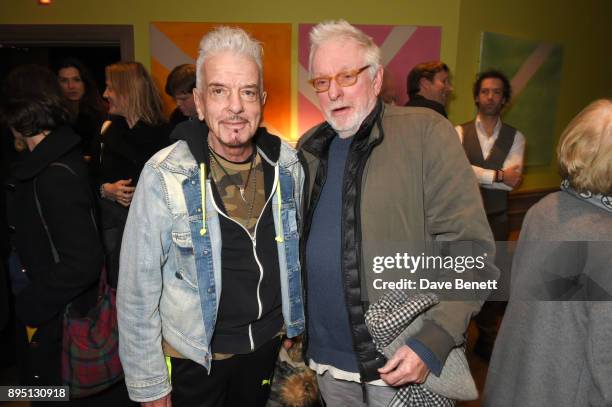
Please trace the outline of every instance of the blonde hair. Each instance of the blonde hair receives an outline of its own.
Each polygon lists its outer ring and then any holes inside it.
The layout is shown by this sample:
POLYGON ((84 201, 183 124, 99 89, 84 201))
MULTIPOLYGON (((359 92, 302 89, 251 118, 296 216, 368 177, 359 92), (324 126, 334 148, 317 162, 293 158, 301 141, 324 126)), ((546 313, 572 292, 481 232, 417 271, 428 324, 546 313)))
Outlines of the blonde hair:
POLYGON ((612 99, 601 99, 591 103, 578 114, 570 123, 564 131, 560 138, 557 150, 559 172, 562 178, 568 179, 572 187, 581 192, 589 191, 593 193, 608 195, 612 193, 612 99))
POLYGON ((140 120, 149 125, 156 125, 165 121, 163 110, 163 103, 160 94, 148 72, 140 62, 119 62, 106 67, 106 77, 115 92, 125 105, 126 119, 135 121, 140 120))
POLYGON ((362 31, 350 24, 345 20, 337 20, 335 21, 324 21, 313 28, 310 33, 309 71, 312 76, 312 66, 315 54, 318 48, 324 43, 331 40, 351 40, 357 43, 364 51, 364 63, 369 65, 369 69, 370 77, 373 78, 381 65, 381 52, 378 46, 374 43, 373 39, 362 31))

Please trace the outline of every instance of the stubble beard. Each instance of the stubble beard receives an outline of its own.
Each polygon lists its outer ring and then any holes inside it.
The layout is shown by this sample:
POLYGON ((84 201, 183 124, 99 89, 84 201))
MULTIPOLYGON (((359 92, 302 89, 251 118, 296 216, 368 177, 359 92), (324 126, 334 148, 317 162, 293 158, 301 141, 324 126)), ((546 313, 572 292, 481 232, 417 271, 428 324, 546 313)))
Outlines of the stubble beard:
POLYGON ((369 103, 364 109, 357 109, 345 120, 345 124, 342 126, 333 118, 331 113, 334 108, 328 108, 327 121, 336 132, 342 137, 350 137, 357 133, 360 127, 363 122, 374 108, 376 102, 375 98, 373 103, 369 103))

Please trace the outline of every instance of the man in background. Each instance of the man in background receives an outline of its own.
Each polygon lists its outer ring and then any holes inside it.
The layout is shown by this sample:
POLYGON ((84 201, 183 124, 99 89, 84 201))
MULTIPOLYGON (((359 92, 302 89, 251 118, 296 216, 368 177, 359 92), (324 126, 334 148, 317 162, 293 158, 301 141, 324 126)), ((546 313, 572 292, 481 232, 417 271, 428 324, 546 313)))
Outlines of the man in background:
POLYGON ((197 117, 197 112, 192 90, 196 87, 196 67, 192 64, 183 64, 175 67, 170 73, 167 78, 165 89, 166 93, 173 98, 177 105, 170 117, 170 123, 174 126, 183 121, 197 117))
POLYGON ((447 65, 439 60, 417 64, 409 73, 407 79, 407 86, 408 94, 410 99, 406 106, 430 108, 447 118, 446 106, 447 100, 453 89, 450 80, 450 71, 447 65))
MULTIPOLYGON (((478 112, 475 119, 456 127, 461 142, 478 181, 488 221, 496 241, 502 242, 507 240, 509 234, 508 211, 508 193, 522 183, 522 172, 525 147, 525 138, 521 132, 502 122, 501 112, 511 99, 511 84, 504 74, 498 71, 490 70, 479 74, 473 88, 473 96, 478 112)), ((475 349, 476 354, 489 361, 497 331, 497 321, 504 314, 505 302, 487 302, 475 320, 480 332, 475 349)))

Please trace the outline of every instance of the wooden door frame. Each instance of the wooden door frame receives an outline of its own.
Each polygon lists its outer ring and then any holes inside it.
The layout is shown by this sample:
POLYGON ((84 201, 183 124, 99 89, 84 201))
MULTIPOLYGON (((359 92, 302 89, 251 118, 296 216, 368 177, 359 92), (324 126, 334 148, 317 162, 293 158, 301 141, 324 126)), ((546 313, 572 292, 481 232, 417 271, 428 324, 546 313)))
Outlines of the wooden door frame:
POLYGON ((133 61, 135 57, 134 52, 134 34, 132 25, 103 25, 59 24, 55 25, 47 24, 0 24, 0 42, 5 42, 17 45, 21 44, 56 45, 82 45, 86 46, 105 45, 120 45, 121 61, 133 61))

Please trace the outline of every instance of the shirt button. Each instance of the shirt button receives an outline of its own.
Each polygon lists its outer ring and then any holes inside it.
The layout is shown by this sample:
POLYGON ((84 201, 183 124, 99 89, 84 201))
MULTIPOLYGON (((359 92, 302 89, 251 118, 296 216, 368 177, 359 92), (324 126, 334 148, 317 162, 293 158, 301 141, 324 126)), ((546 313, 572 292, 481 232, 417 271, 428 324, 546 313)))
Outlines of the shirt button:
POLYGON ((199 213, 202 211, 201 208, 198 207, 196 211, 199 213))
POLYGON ((182 280, 183 278, 183 276, 178 272, 176 272, 175 275, 176 278, 182 280))
POLYGON ((9 224, 8 229, 10 233, 15 233, 16 231, 16 227, 14 225, 10 225, 9 224))
POLYGON ((209 251, 208 250, 204 250, 203 253, 204 255, 208 255, 209 253, 209 251))
POLYGON ((211 287, 209 288, 208 288, 207 292, 209 293, 213 293, 214 291, 215 290, 211 287))
POLYGON ((192 180, 191 183, 193 185, 197 184, 196 183, 196 181, 192 180))

